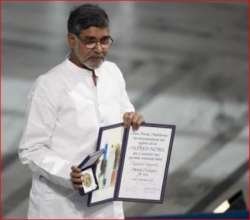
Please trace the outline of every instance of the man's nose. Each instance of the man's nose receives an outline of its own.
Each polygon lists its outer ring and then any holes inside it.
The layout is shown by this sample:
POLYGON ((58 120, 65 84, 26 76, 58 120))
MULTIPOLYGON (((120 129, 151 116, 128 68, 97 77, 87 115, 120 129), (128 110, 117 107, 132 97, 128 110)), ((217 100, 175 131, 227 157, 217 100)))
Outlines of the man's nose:
POLYGON ((102 52, 103 50, 103 48, 100 42, 97 42, 96 45, 95 50, 99 52, 102 52))

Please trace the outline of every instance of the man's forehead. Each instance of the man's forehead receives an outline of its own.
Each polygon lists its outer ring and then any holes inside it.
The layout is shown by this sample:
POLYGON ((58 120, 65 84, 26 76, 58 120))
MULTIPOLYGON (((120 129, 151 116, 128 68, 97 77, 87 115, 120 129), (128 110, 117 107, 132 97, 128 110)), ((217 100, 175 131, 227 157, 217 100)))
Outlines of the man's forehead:
POLYGON ((82 30, 81 29, 80 36, 90 36, 97 37, 109 35, 110 32, 108 27, 98 27, 92 26, 86 29, 82 30))

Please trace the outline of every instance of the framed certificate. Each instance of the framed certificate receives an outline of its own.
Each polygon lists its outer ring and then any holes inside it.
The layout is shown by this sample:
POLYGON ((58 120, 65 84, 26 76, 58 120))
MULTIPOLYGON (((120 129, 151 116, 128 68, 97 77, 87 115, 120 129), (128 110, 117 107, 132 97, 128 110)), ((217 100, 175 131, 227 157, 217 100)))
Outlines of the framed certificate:
POLYGON ((95 168, 95 172, 99 188, 91 193, 88 201, 88 205, 91 206, 105 202, 117 200, 137 202, 150 202, 161 203, 163 202, 168 170, 173 142, 175 133, 175 125, 144 123, 138 130, 134 131, 131 127, 125 129, 121 123, 100 128, 97 145, 97 150, 103 150, 103 153, 98 162, 95 168))

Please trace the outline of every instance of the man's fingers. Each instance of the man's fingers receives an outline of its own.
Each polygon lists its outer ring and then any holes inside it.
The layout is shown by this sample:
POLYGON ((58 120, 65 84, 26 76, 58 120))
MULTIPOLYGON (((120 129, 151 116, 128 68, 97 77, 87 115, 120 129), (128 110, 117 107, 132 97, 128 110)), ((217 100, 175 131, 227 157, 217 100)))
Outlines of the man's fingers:
POLYGON ((74 189, 79 190, 81 188, 82 188, 81 172, 81 171, 78 167, 72 166, 71 169, 72 170, 70 174, 71 178, 71 181, 73 185, 74 189))
POLYGON ((124 127, 126 127, 126 128, 130 126, 130 119, 129 112, 128 112, 123 115, 123 119, 124 127))
POLYGON ((71 178, 71 181, 73 185, 74 189, 79 190, 81 187, 82 189, 82 182, 81 178, 71 178))
POLYGON ((137 130, 144 121, 143 117, 139 114, 138 113, 134 115, 132 123, 131 122, 133 130, 137 130))
POLYGON ((137 130, 139 126, 138 121, 140 116, 138 114, 134 114, 133 119, 131 123, 133 130, 137 130))
POLYGON ((138 114, 140 113, 134 112, 128 112, 124 113, 123 117, 124 127, 128 128, 128 127, 132 125, 133 130, 137 130, 144 121, 142 115, 138 114))
POLYGON ((80 178, 81 177, 81 173, 76 172, 78 173, 75 172, 71 172, 70 176, 73 178, 80 178))
POLYGON ((133 112, 126 112, 123 116, 124 127, 128 128, 131 124, 133 117, 133 112))
POLYGON ((73 185, 74 189, 77 190, 81 189, 82 187, 82 185, 74 184, 73 185))
POLYGON ((81 172, 81 169, 77 167, 73 166, 71 168, 72 171, 77 172, 81 172))
POLYGON ((139 120, 132 124, 133 131, 134 130, 138 130, 141 125, 143 122, 142 118, 141 120, 140 118, 139 120))
POLYGON ((71 178, 71 180, 73 183, 74 184, 82 184, 82 180, 79 178, 71 178))

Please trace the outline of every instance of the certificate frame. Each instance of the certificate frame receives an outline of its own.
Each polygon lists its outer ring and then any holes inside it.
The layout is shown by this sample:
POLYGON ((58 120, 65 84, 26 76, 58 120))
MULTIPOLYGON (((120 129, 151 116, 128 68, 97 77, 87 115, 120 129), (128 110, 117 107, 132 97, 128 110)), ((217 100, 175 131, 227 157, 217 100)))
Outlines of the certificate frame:
MULTIPOLYGON (((117 130, 117 132, 121 132, 120 143, 121 148, 119 158, 119 163, 114 188, 113 186, 113 191, 108 198, 101 198, 101 192, 99 195, 99 199, 95 191, 90 194, 88 202, 88 206, 92 206, 110 201, 122 201, 139 202, 162 203, 164 199, 167 181, 167 177, 172 149, 175 133, 176 126, 168 124, 143 123, 140 127, 138 131, 133 131, 131 127, 127 128, 124 128, 122 123, 111 125, 109 126, 101 127, 99 131, 97 145, 97 150, 101 150, 101 145, 106 133, 117 130), (143 144, 147 144, 147 140, 155 142, 149 142, 145 149, 149 149, 153 149, 150 144, 162 146, 160 149, 160 147, 154 148, 157 149, 164 150, 163 154, 157 154, 157 157, 151 157, 149 156, 151 151, 149 150, 147 154, 145 152, 145 155, 150 157, 143 157, 145 159, 139 159, 140 162, 143 161, 147 163, 147 159, 160 159, 152 164, 153 165, 159 166, 164 170, 159 172, 159 169, 156 169, 151 172, 144 172, 143 175, 145 174, 150 176, 153 172, 158 174, 160 178, 160 183, 153 181, 154 178, 147 177, 139 179, 134 181, 135 177, 128 175, 134 172, 128 167, 131 167, 131 163, 125 161, 136 161, 136 158, 131 157, 131 151, 134 155, 135 151, 131 150, 131 146, 136 142, 141 143, 137 141, 137 137, 141 137, 146 134, 145 131, 156 132, 151 134, 157 135, 160 130, 159 136, 164 131, 169 135, 162 135, 166 138, 164 140, 163 136, 162 139, 156 138, 145 138, 146 142, 143 144), (148 197, 144 198, 144 192, 141 192, 141 196, 133 196, 137 193, 131 192, 126 195, 126 194, 130 189, 126 189, 126 180, 128 184, 133 183, 131 184, 137 183, 138 180, 148 181, 152 181, 152 184, 144 181, 145 185, 157 185, 157 187, 147 187, 148 197), (156 192, 158 198, 154 197, 155 193, 150 194, 150 190, 156 192), (161 145, 157 144, 161 141, 161 145), (168 146, 163 145, 167 144, 168 146)), ((134 174, 139 174, 135 170, 134 174)), ((149 167, 147 164, 146 168, 149 167)), ((140 154, 140 148, 139 151, 140 154)))

